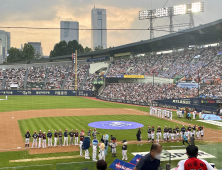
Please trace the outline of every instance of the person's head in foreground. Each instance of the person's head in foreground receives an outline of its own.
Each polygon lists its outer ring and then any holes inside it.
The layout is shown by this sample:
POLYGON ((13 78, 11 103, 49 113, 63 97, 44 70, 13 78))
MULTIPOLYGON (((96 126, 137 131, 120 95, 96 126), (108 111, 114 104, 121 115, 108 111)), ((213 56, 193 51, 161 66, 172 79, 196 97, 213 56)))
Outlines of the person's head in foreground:
POLYGON ((162 146, 158 143, 153 143, 150 150, 150 154, 153 159, 157 159, 160 160, 160 156, 162 152, 162 146))
POLYGON ((200 159, 197 158, 198 154, 198 147, 194 145, 188 145, 186 149, 186 153, 188 157, 188 159, 184 160, 182 160, 178 163, 177 170, 190 170, 194 169, 197 170, 195 169, 210 170, 214 170, 214 169, 207 161, 200 159))
POLYGON ((107 168, 107 164, 104 160, 100 160, 98 161, 96 167, 97 165, 97 170, 106 170, 107 168))

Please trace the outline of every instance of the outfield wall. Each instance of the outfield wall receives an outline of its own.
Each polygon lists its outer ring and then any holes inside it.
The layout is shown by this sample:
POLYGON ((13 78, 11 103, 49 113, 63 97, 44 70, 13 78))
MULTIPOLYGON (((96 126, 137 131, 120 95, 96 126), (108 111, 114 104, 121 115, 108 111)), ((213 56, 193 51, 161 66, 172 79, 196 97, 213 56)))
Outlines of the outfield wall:
POLYGON ((92 96, 92 93, 94 92, 90 91, 78 90, 79 91, 71 90, 0 90, 0 95, 37 95, 35 96, 40 95, 48 95, 65 96, 92 96))

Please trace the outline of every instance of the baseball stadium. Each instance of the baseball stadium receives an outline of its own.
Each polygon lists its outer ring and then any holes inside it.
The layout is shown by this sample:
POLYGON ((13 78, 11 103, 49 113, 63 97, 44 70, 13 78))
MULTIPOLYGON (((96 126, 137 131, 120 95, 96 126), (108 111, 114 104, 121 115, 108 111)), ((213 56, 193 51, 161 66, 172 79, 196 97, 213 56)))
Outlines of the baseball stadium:
MULTIPOLYGON (((151 23, 156 19, 164 17, 170 17, 181 14, 188 14, 190 18, 189 28, 178 31, 174 31, 172 23, 167 28, 171 30, 165 35, 154 38, 154 33, 159 31, 150 24, 150 39, 98 50, 94 50, 84 53, 77 49, 69 51, 67 55, 52 55, 48 58, 39 58, 9 61, 14 54, 10 48, 4 58, 1 50, 3 39, 0 31, 0 56, 4 60, 0 66, 0 169, 15 170, 19 169, 23 170, 97 170, 98 161, 102 160, 106 162, 108 170, 114 169, 123 170, 140 170, 136 164, 147 154, 151 152, 150 147, 157 143, 161 144, 162 150, 159 169, 177 169, 179 161, 188 159, 186 152, 187 146, 194 145, 198 147, 198 158, 206 161, 215 169, 222 169, 222 94, 221 90, 222 78, 222 19, 195 26, 192 19, 194 13, 203 12, 204 5, 203 1, 185 5, 194 12, 181 13, 176 10, 178 6, 148 10, 139 12, 139 20, 148 19, 151 23), (167 9, 175 9, 168 13, 167 9), (163 12, 158 14, 158 10, 163 12)), ((95 31, 103 33, 110 30, 101 28, 95 31)))

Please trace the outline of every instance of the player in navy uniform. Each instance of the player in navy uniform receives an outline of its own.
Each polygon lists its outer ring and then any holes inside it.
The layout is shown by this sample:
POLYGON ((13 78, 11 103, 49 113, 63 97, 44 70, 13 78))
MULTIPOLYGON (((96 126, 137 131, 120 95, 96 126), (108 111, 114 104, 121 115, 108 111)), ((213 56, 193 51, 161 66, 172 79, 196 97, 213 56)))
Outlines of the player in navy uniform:
POLYGON ((69 131, 70 141, 69 145, 73 145, 74 144, 73 137, 74 135, 73 128, 70 133, 69 131))
POLYGON ((25 135, 25 150, 27 146, 29 149, 29 140, 31 136, 29 132, 29 129, 25 135))
POLYGON ((64 133, 64 142, 63 146, 66 146, 64 145, 68 146, 68 135, 67 128, 64 133))
POLYGON ((58 134, 59 138, 59 144, 61 148, 62 145, 62 133, 60 129, 58 134))
POLYGON ((47 134, 48 140, 48 147, 52 147, 52 134, 49 129, 47 134))
POLYGON ((35 144, 35 148, 37 148, 37 142, 38 134, 36 134, 36 130, 32 136, 33 140, 32 147, 33 149, 35 144))

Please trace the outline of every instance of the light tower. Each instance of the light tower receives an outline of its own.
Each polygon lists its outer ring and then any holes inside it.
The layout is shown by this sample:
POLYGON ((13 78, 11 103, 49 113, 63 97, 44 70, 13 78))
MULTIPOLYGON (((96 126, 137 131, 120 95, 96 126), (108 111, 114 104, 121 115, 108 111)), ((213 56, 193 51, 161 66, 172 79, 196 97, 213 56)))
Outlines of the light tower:
MULTIPOLYGON (((204 12, 204 3, 202 2, 195 2, 197 3, 179 5, 172 7, 167 7, 158 9, 148 10, 139 11, 139 20, 143 20, 148 19, 150 20, 150 28, 149 26, 150 34, 150 39, 154 38, 154 31, 153 24, 154 20, 158 18, 169 17, 170 21, 170 27, 169 25, 170 33, 174 33, 173 16, 174 16, 186 14, 189 14, 190 18, 189 27, 191 28, 195 26, 194 23, 193 14, 199 12, 204 12)), ((181 26, 183 25, 184 27, 184 24, 181 24, 181 26)), ((166 27, 165 25, 164 27, 166 27)))

